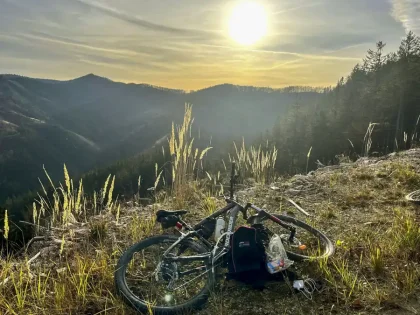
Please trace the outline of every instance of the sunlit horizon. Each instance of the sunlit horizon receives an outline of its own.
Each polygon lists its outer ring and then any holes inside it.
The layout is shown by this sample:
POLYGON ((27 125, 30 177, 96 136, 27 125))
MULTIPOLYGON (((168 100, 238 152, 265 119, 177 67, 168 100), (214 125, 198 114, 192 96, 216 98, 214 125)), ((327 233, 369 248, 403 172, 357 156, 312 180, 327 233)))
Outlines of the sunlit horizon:
POLYGON ((255 0, 250 2, 264 9, 267 18, 250 16, 259 23, 248 31, 242 32, 242 26, 250 17, 239 17, 232 28, 232 11, 249 1, 228 1, 216 0, 203 3, 187 0, 177 2, 165 1, 141 3, 131 0, 122 3, 113 1, 73 0, 58 2, 51 0, 29 1, 0 0, 0 47, 0 73, 12 73, 32 77, 65 80, 76 78, 91 73, 116 81, 130 83, 141 83, 186 90, 195 90, 224 83, 279 88, 287 86, 333 86, 340 77, 348 75, 351 70, 380 39, 387 43, 386 51, 394 51, 408 29, 420 33, 420 23, 418 19, 419 1, 398 0, 348 1, 321 0, 309 3, 302 0, 295 1, 255 0), (236 40, 232 37, 232 29, 236 28, 236 40))

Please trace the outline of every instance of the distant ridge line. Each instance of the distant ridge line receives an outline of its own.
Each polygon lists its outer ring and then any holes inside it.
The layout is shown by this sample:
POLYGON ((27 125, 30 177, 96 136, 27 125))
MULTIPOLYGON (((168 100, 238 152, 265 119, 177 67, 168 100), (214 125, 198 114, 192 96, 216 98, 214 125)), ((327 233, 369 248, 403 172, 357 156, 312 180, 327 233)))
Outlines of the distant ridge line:
POLYGON ((322 93, 330 90, 332 88, 330 87, 295 86, 288 86, 281 88, 276 88, 260 86, 244 85, 237 85, 229 83, 224 83, 211 86, 195 90, 187 90, 163 87, 161 86, 145 83, 124 82, 118 81, 114 81, 106 77, 96 75, 91 73, 71 79, 63 80, 43 78, 37 78, 16 74, 7 73, 3 74, 0 74, 0 78, 4 77, 9 78, 21 78, 34 80, 38 80, 46 82, 55 83, 53 82, 59 83, 70 82, 80 80, 105 80, 110 82, 132 86, 137 86, 153 88, 159 90, 166 91, 170 91, 182 94, 191 94, 212 89, 225 87, 228 88, 235 88, 239 91, 247 92, 250 91, 259 91, 269 93, 275 92, 286 93, 322 93))

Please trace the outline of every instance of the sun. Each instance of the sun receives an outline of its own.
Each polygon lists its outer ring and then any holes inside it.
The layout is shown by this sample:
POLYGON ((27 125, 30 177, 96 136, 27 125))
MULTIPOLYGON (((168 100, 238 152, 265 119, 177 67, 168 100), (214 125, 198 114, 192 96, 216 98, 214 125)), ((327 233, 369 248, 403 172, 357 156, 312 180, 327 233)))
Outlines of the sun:
POLYGON ((234 40, 240 44, 245 45, 251 45, 258 41, 266 34, 267 30, 267 16, 263 6, 255 2, 245 2, 236 6, 233 10, 229 23, 229 34, 234 40))

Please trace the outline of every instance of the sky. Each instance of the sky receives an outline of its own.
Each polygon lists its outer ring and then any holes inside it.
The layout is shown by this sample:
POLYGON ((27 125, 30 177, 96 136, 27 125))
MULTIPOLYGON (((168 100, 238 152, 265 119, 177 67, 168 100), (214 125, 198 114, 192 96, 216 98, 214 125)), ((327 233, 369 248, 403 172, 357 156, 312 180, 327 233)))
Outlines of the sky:
POLYGON ((242 0, 0 0, 0 73, 11 73, 34 77, 66 80, 92 73, 117 81, 152 84, 166 87, 193 90, 224 83, 276 87, 295 85, 326 86, 334 84, 342 76, 346 76, 351 70, 380 39, 387 43, 387 51, 395 51, 408 29, 420 35, 420 0, 254 0, 265 8, 267 15, 267 34, 252 46, 244 46, 237 43, 229 36, 228 25, 232 11, 242 0))

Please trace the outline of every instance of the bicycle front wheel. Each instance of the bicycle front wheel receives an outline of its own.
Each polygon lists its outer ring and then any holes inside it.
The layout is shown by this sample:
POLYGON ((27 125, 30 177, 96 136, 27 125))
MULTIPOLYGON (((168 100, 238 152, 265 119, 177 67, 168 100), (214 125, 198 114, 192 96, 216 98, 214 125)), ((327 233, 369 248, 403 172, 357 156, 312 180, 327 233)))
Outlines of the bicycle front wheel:
MULTIPOLYGON (((167 263, 162 260, 162 254, 177 241, 178 237, 171 235, 161 235, 148 238, 132 246, 125 251, 118 262, 115 273, 115 283, 118 292, 128 305, 142 313, 165 314, 180 314, 201 308, 207 301, 210 290, 214 283, 214 278, 211 267, 207 261, 171 262, 167 263)), ((209 251, 203 245, 190 239, 185 239, 171 250, 169 255, 181 257, 202 254, 209 251)))
POLYGON ((331 256, 334 252, 334 245, 324 233, 304 222, 295 218, 288 216, 275 214, 271 214, 275 217, 286 223, 295 227, 296 233, 293 241, 289 241, 290 233, 287 234, 285 228, 278 223, 268 217, 263 221, 266 228, 272 233, 278 234, 282 238, 283 244, 290 260, 298 261, 314 259, 322 259, 331 256))

